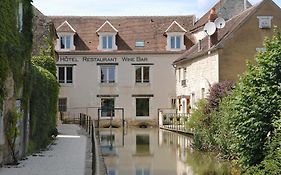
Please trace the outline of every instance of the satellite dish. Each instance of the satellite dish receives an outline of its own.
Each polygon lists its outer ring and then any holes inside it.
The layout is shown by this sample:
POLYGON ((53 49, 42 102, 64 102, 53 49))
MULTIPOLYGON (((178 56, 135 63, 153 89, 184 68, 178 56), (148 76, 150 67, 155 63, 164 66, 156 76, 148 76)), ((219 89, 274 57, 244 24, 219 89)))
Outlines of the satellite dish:
POLYGON ((214 22, 215 24, 217 29, 221 29, 225 27, 225 23, 226 23, 224 19, 222 17, 218 17, 214 22))
POLYGON ((205 31, 207 35, 211 36, 212 35, 216 32, 216 27, 215 23, 211 22, 207 22, 209 23, 206 23, 203 30, 205 31))
POLYGON ((204 31, 199 31, 201 32, 198 32, 197 36, 198 40, 200 40, 204 39, 207 35, 208 34, 204 31))

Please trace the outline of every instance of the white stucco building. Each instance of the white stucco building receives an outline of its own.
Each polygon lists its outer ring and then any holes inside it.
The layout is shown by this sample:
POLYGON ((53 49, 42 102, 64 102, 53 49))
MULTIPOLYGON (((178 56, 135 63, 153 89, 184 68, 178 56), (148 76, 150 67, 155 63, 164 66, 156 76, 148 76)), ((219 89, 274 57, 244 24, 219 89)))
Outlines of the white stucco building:
POLYGON ((183 53, 183 52, 194 44, 190 38, 189 28, 193 27, 195 16, 183 16, 153 17, 147 16, 145 17, 51 17, 56 26, 57 31, 59 38, 57 42, 56 49, 58 56, 57 64, 58 72, 58 80, 61 86, 59 97, 59 109, 69 116, 77 116, 79 112, 87 113, 95 119, 98 119, 98 107, 101 111, 100 116, 101 119, 109 119, 112 115, 117 123, 121 120, 121 111, 116 109, 113 113, 112 108, 124 108, 125 120, 130 124, 135 125, 145 123, 158 124, 158 110, 165 108, 175 108, 176 90, 175 82, 176 84, 175 70, 172 65, 173 61, 183 53))

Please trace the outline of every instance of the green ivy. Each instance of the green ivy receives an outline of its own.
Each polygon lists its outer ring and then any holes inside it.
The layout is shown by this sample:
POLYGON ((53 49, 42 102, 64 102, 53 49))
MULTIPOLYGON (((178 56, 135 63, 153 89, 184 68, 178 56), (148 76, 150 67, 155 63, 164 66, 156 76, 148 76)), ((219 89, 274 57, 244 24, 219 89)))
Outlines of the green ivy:
POLYGON ((17 112, 18 111, 14 108, 10 110, 9 109, 8 116, 7 127, 5 129, 5 133, 8 144, 9 147, 12 155, 13 160, 13 164, 14 162, 16 164, 18 160, 17 161, 16 152, 16 138, 19 136, 20 132, 19 128, 17 124, 18 120, 21 118, 21 114, 17 112))
POLYGON ((49 58, 45 62, 53 64, 47 64, 46 68, 51 68, 47 70, 42 67, 40 65, 35 65, 36 61, 33 61, 32 68, 32 87, 34 87, 31 92, 30 108, 31 108, 31 134, 30 138, 31 140, 30 147, 30 151, 39 150, 37 149, 43 148, 49 144, 52 137, 56 132, 56 125, 57 103, 58 99, 59 85, 55 76, 49 70, 52 70, 56 63, 50 59, 55 60, 51 57, 41 56, 33 59, 33 60, 49 58))

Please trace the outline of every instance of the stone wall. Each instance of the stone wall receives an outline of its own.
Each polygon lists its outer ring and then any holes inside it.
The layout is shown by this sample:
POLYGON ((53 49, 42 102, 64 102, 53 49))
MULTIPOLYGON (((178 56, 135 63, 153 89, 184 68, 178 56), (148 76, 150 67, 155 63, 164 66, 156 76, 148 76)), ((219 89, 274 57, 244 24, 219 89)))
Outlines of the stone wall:
MULTIPOLYGON (((180 96, 188 96, 190 97, 191 107, 194 107, 196 101, 197 101, 203 97, 203 96, 206 97, 209 87, 214 83, 219 81, 219 69, 218 65, 219 65, 218 53, 214 52, 206 55, 199 59, 197 58, 189 61, 183 64, 178 68, 177 69, 177 97, 180 98, 180 96), (181 81, 183 80, 185 79, 187 80, 186 87, 182 86, 181 81), (186 77, 184 77, 184 68, 186 68, 186 77), (204 89, 204 93, 203 91, 202 89, 204 89)), ((186 113, 183 111, 177 111, 180 113, 186 113)))

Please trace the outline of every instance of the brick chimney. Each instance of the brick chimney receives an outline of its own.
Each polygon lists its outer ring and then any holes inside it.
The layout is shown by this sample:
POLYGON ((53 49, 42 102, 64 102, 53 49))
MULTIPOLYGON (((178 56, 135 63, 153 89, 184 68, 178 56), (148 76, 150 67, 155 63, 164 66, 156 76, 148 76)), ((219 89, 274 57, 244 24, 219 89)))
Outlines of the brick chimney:
MULTIPOLYGON (((216 29, 216 32, 212 35, 209 37, 209 48, 210 48, 214 45, 218 43, 218 33, 216 29)), ((216 9, 214 8, 212 8, 210 12, 209 19, 210 22, 214 22, 217 17, 218 19, 218 16, 216 12, 216 9)))

